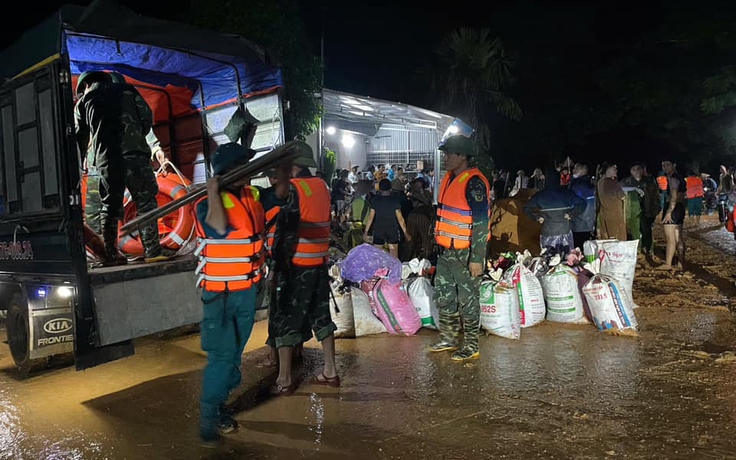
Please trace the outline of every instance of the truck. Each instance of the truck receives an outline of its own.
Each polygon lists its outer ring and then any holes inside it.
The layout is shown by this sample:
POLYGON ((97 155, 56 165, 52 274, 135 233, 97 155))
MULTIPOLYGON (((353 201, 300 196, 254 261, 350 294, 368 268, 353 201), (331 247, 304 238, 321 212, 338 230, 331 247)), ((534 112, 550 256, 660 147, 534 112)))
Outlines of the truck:
POLYGON ((285 142, 285 129, 282 73, 279 65, 260 47, 242 37, 222 34, 185 24, 141 16, 110 0, 96 0, 87 7, 67 4, 42 23, 29 30, 1 53, 3 82, 0 92, 0 310, 5 313, 8 344, 15 363, 23 373, 39 367, 55 355, 72 355, 78 371, 134 354, 133 339, 200 322, 202 305, 196 287, 196 259, 192 253, 159 263, 132 263, 116 267, 100 267, 89 263, 84 234, 84 212, 82 204, 83 152, 78 152, 74 126, 75 81, 83 71, 117 71, 144 96, 154 112, 154 131, 170 159, 193 184, 203 183, 208 176, 207 159, 218 145, 228 141, 223 130, 237 108, 248 112, 258 121, 250 147, 262 154, 285 142))

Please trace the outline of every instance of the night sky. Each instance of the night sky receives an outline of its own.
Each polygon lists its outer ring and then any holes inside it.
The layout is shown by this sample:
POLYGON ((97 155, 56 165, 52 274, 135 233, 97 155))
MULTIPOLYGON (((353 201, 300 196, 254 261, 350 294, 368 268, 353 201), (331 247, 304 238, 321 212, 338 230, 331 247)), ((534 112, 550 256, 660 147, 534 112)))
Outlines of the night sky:
MULTIPOLYGON (((667 10, 674 2, 655 1, 630 4, 615 2, 495 2, 491 3, 451 2, 435 5, 428 2, 420 7, 405 6, 399 1, 384 4, 357 0, 346 2, 321 0, 300 3, 313 55, 319 56, 321 30, 325 38, 325 84, 327 88, 406 103, 437 110, 440 97, 431 91, 427 77, 417 72, 434 58, 434 51, 447 33, 462 26, 487 28, 502 39, 508 50, 518 56, 514 72, 519 81, 508 93, 520 102, 525 115, 514 134, 508 120, 498 119, 492 123, 499 140, 508 144, 494 146, 494 160, 511 168, 520 151, 536 163, 548 157, 580 156, 619 157, 624 161, 631 161, 647 154, 655 165, 669 147, 649 134, 615 128, 589 136, 584 146, 562 139, 551 139, 549 149, 539 137, 535 145, 521 146, 528 132, 539 133, 552 117, 557 121, 571 110, 596 110, 595 94, 599 90, 596 76, 599 71, 632 53, 642 37, 664 24, 667 10), (510 143, 517 147, 513 154, 504 155, 510 143)), ((54 11, 62 2, 33 5, 34 16, 4 17, 1 45, 6 46, 25 29, 54 11)), ((187 2, 123 0, 124 4, 142 14, 164 18, 176 17, 173 12, 187 2)), ((689 8, 721 8, 726 3, 679 2, 689 8)))
MULTIPOLYGON (((320 54, 320 34, 323 26, 325 41, 325 83, 328 88, 408 103, 431 105, 433 98, 417 72, 433 55, 433 51, 448 32, 462 26, 489 28, 500 35, 511 50, 546 49, 551 53, 573 54, 582 72, 616 56, 622 44, 657 24, 659 7, 656 2, 633 11, 618 4, 590 6, 592 2, 497 2, 480 7, 460 2, 453 2, 440 7, 401 6, 402 2, 393 2, 377 7, 378 2, 356 1, 344 2, 324 1, 302 2, 303 14, 314 55, 320 54)), ((0 47, 6 47, 27 28, 44 19, 64 3, 89 4, 83 1, 51 1, 34 5, 33 15, 4 16, 0 47)), ((186 2, 123 0, 124 4, 142 14, 165 18, 186 2)))

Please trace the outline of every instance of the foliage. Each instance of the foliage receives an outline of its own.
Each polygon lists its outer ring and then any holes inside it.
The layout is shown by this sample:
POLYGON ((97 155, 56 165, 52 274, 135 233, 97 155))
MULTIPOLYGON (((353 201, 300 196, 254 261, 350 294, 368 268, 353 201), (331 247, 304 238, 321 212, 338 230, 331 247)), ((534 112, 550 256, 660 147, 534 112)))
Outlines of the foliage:
POLYGON ((522 116, 522 111, 516 100, 509 96, 507 90, 515 83, 512 73, 514 61, 499 38, 493 37, 488 29, 461 28, 448 34, 436 50, 438 60, 432 83, 434 91, 444 95, 443 106, 452 113, 456 113, 476 130, 475 137, 479 153, 476 163, 490 178, 490 172, 493 168, 493 162, 490 155, 491 135, 489 111, 494 111, 511 120, 519 120, 522 116))
POLYGON ((335 170, 337 159, 336 152, 326 147, 324 149, 324 155, 322 155, 320 168, 324 174, 325 178, 330 184, 333 177, 335 170))
POLYGON ((307 46, 308 42, 296 0, 251 0, 246 2, 235 0, 191 0, 191 6, 186 18, 190 23, 203 27, 224 32, 238 34, 268 49, 273 50, 281 60, 286 99, 290 102, 292 131, 294 136, 301 139, 317 129, 320 111, 319 100, 313 95, 321 90, 321 66, 318 58, 313 55, 307 46))

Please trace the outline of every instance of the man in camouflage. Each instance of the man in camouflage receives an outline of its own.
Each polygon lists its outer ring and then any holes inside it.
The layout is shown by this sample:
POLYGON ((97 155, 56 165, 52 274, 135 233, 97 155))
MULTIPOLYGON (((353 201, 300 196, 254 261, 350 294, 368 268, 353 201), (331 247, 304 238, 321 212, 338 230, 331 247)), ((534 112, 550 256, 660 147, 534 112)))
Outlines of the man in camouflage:
MULTIPOLYGON (((118 221, 123 217, 123 197, 126 186, 131 194, 141 214, 157 209, 156 197, 158 190, 155 175, 150 163, 151 151, 145 136, 151 130, 153 119, 151 109, 137 91, 131 91, 129 85, 113 84, 109 74, 102 72, 86 72, 79 77, 76 93, 80 96, 75 109, 75 118, 77 141, 80 152, 86 152, 91 139, 94 158, 91 166, 97 167, 100 182, 99 186, 101 206, 100 225, 106 249, 103 265, 123 265, 128 261, 117 250, 118 221)), ((141 237, 145 252, 145 261, 151 262, 169 259, 175 254, 161 247, 156 222, 152 222, 141 229, 141 237)))
MULTIPOLYGON (((448 177, 440 190, 437 220, 442 220, 442 208, 465 215, 469 223, 450 222, 460 228, 468 228, 470 243, 468 248, 456 249, 455 245, 462 246, 460 238, 441 240, 443 235, 453 233, 444 231, 438 222, 435 234, 441 251, 437 262, 435 283, 440 322, 440 341, 430 348, 431 352, 453 351, 452 360, 462 361, 479 357, 478 339, 480 327, 479 289, 485 264, 487 242, 489 235, 489 184, 478 170, 469 166, 469 159, 476 154, 473 142, 465 136, 457 135, 449 138, 440 148, 445 154, 445 167, 448 177), (448 195, 454 182, 462 184, 464 180, 467 185, 463 188, 453 187, 454 201, 448 195), (459 339, 462 321, 464 343, 460 346, 459 339)), ((453 232, 460 233, 460 229, 453 232)))
MULTIPOLYGON (((313 180, 309 167, 317 167, 310 148, 304 143, 304 154, 295 160, 291 174, 295 179, 310 184, 309 203, 302 203, 293 181, 290 185, 288 197, 278 197, 268 192, 274 188, 264 190, 260 196, 266 212, 274 206, 281 206, 276 221, 276 233, 273 251, 274 273, 269 310, 269 345, 277 347, 279 372, 275 385, 270 390, 273 395, 286 396, 293 394, 297 383, 292 377, 292 365, 295 349, 312 337, 312 332, 323 345, 325 364, 321 374, 313 383, 337 387, 341 386, 335 365, 335 342, 334 333, 337 328, 331 318, 329 307, 330 291, 330 279, 325 262, 318 266, 299 266, 297 249, 300 240, 299 231, 303 208, 322 209, 328 226, 330 202, 326 182, 313 180), (316 190, 321 185, 325 190, 316 190)), ((290 180, 282 170, 276 181, 290 180)))
MULTIPOLYGON (((85 209, 85 217, 87 225, 98 234, 102 232, 100 224, 100 217, 102 206, 99 189, 99 172, 94 165, 95 153, 92 144, 90 144, 87 154, 85 165, 87 177, 87 189, 85 209)), ((162 166, 167 159, 166 154, 152 128, 146 136, 146 141, 149 146, 152 153, 151 158, 152 163, 155 159, 162 166)), ((115 72, 111 72, 110 75, 113 84, 127 84, 122 74, 115 72)), ((132 85, 128 87, 133 91, 138 92, 132 85)))

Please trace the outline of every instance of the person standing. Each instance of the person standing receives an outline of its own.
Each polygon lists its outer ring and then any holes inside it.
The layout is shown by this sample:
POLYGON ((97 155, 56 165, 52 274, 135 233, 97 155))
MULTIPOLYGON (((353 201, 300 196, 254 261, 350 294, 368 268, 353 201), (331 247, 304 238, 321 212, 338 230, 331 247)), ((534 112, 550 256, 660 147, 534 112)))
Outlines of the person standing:
POLYGON ((699 226, 702 213, 702 208, 704 196, 705 196, 703 180, 697 172, 691 169, 688 175, 685 179, 686 185, 686 194, 688 215, 691 225, 694 219, 696 225, 699 226))
POLYGON ((545 189, 535 194, 524 207, 524 211, 530 219, 538 221, 542 226, 540 241, 541 249, 565 257, 574 247, 574 242, 571 222, 586 209, 586 201, 581 198, 567 188, 561 186, 560 173, 555 170, 551 170, 546 175, 547 179, 545 189))
POLYGON ((294 393, 297 383, 292 374, 293 349, 311 338, 311 331, 322 344, 325 363, 321 373, 312 383, 339 388, 341 384, 335 365, 335 332, 337 328, 331 318, 329 306, 330 288, 330 278, 327 270, 330 230, 330 193, 325 183, 312 175, 309 168, 317 168, 311 148, 307 144, 299 143, 302 155, 293 160, 290 181, 279 179, 289 185, 285 198, 277 188, 278 195, 262 197, 266 213, 274 205, 280 206, 273 252, 275 260, 270 322, 273 326, 272 337, 278 352, 279 373, 275 383, 269 390, 273 395, 288 396, 294 393), (309 338, 305 336, 305 324, 311 327, 309 338))
POLYGON ((525 174, 524 170, 517 170, 517 178, 515 179, 514 186, 508 196, 512 197, 519 193, 520 190, 528 188, 529 178, 525 174))
POLYGON ((684 180, 677 172, 675 163, 669 160, 662 161, 662 169, 667 174, 669 188, 668 193, 669 201, 666 208, 663 211, 662 221, 666 240, 666 250, 665 263, 656 268, 662 270, 670 270, 678 266, 673 263, 675 254, 677 254, 680 266, 684 268, 686 248, 682 230, 685 217, 685 207, 684 203, 686 191, 686 185, 684 180))
POLYGON ((368 239, 368 232, 373 228, 373 245, 381 250, 384 246, 388 244, 389 252, 393 257, 398 258, 399 244, 401 237, 400 229, 404 234, 409 242, 410 237, 408 234, 404 217, 402 213, 402 203, 397 195, 392 194, 391 187, 391 183, 387 178, 379 182, 379 194, 372 199, 370 205, 371 209, 367 218, 364 231, 364 240, 368 239))
POLYGON ((609 163, 603 163, 600 170, 602 176, 598 182, 596 188, 597 197, 600 207, 598 215, 599 227, 600 239, 616 239, 620 241, 626 241, 627 236, 624 209, 624 200, 626 196, 617 179, 617 166, 609 163))
POLYGON ((570 190, 586 202, 585 210, 574 218, 571 223, 571 228, 573 232, 573 241, 576 248, 583 249, 584 242, 590 240, 593 236, 595 229, 596 214, 595 197, 595 192, 587 165, 578 163, 574 167, 574 171, 570 186, 570 190))
MULTIPOLYGON (((620 182, 621 188, 626 194, 624 201, 624 209, 626 220, 626 227, 627 235, 630 240, 641 240, 643 231, 641 227, 642 218, 644 214, 644 199, 646 195, 646 183, 644 180, 644 168, 639 163, 634 163, 629 170, 630 176, 620 182)), ((638 248, 643 251, 641 243, 638 248)))
POLYGON ((213 175, 206 183, 207 195, 196 203, 196 230, 199 241, 198 251, 200 260, 198 286, 202 290, 203 316, 201 327, 201 345, 207 356, 200 402, 200 436, 205 443, 215 443, 221 434, 232 432, 237 428, 237 424, 224 408, 229 394, 241 383, 240 365, 243 351, 252 331, 256 305, 256 287, 262 276, 265 219, 263 208, 253 187, 247 186, 247 178, 227 187, 220 186, 219 178, 237 166, 248 162, 248 150, 235 142, 219 146, 209 162, 213 175))
POLYGON ((469 166, 470 159, 477 154, 472 140, 462 135, 453 135, 439 148, 444 154, 445 168, 447 172, 440 185, 435 230, 435 239, 441 251, 437 261, 435 282, 440 320, 440 341, 429 348, 432 352, 455 351, 451 358, 457 362, 480 357, 478 339, 480 327, 480 310, 478 292, 484 269, 489 235, 489 209, 490 185, 479 169, 469 166), (458 342, 462 319, 464 342, 461 347, 458 342))
MULTIPOLYGON (((158 191, 155 175, 150 163, 151 151, 145 137, 151 129, 153 118, 151 109, 137 91, 131 91, 129 85, 112 84, 111 76, 104 72, 85 72, 79 77, 76 92, 80 97, 75 107, 76 140, 80 152, 86 152, 91 139, 94 152, 94 164, 100 175, 100 198, 101 202, 100 225, 106 250, 103 265, 109 266, 126 264, 127 260, 117 249, 118 222, 123 216, 123 197, 125 189, 129 190, 140 214, 144 214, 157 208, 156 196, 158 191)), ((153 262, 166 260, 174 256, 175 252, 162 248, 159 241, 158 226, 155 220, 141 229, 141 238, 145 251, 145 262, 153 262)))
POLYGON ((545 177, 541 168, 536 168, 533 173, 531 180, 531 188, 538 190, 543 190, 545 187, 545 177))

